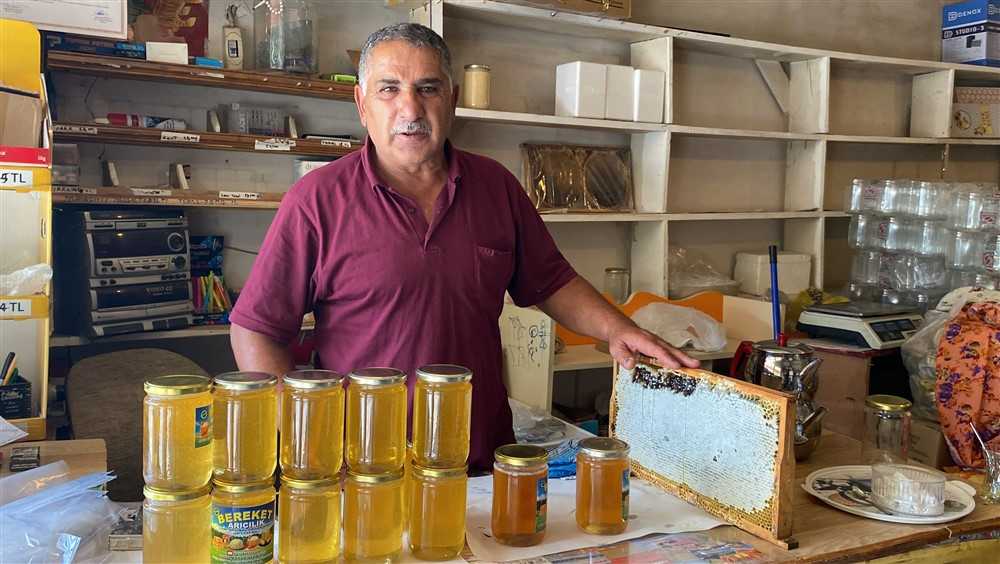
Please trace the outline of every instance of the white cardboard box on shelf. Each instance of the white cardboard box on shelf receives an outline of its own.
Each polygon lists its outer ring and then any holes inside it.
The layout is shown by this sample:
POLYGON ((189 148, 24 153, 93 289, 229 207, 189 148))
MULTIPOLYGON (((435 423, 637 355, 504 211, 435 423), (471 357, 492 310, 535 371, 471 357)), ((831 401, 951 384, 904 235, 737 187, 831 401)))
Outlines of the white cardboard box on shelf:
POLYGON ((632 120, 637 122, 656 123, 663 123, 665 87, 665 73, 661 71, 644 69, 636 69, 634 73, 634 82, 633 91, 634 99, 632 120))
MULTIPOLYGON (((767 252, 739 252, 736 256, 736 264, 733 278, 740 282, 740 291, 745 293, 762 296, 771 285, 769 256, 767 252)), ((777 268, 778 272, 778 288, 792 298, 810 285, 811 256, 807 254, 779 251, 777 268)))
POLYGON ((606 65, 582 61, 577 61, 556 66, 556 94, 555 115, 559 116, 603 119, 605 115, 606 92, 607 76, 606 65))
POLYGON ((635 69, 629 66, 608 64, 606 68, 606 87, 605 118, 614 120, 629 121, 633 120, 634 108, 635 69))
POLYGON ((995 138, 1000 137, 1000 103, 955 103, 953 107, 953 111, 951 123, 951 137, 966 138, 974 137, 995 138))

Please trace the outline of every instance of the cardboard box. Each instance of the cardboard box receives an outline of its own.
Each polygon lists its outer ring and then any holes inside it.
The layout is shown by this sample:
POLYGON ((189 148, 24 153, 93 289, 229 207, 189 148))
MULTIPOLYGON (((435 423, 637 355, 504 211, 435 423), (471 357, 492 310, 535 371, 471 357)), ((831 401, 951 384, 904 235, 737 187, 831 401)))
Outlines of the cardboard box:
POLYGON ((605 118, 623 121, 631 121, 634 116, 634 107, 635 69, 629 66, 606 64, 606 87, 605 118))
MULTIPOLYGON (((740 282, 740 292, 761 296, 771 285, 769 256, 768 252, 739 252, 736 256, 736 264, 733 278, 740 282)), ((778 288, 791 298, 809 287, 811 264, 811 255, 778 251, 778 288)))
POLYGON ((634 99, 632 120, 637 122, 658 123, 663 123, 665 88, 665 73, 657 70, 636 69, 633 78, 634 82, 633 91, 634 99))
POLYGON ((149 61, 179 64, 188 64, 188 43, 148 42, 146 42, 146 59, 149 61))
POLYGON ((631 0, 502 0, 511 3, 535 7, 550 8, 554 10, 606 17, 614 19, 628 19, 631 14, 631 0))
POLYGON ((956 465, 952 459, 939 423, 914 419, 911 419, 908 457, 916 462, 939 469, 948 466, 956 465))
POLYGON ((0 91, 0 146, 38 148, 39 144, 42 121, 44 117, 42 100, 38 97, 28 95, 15 91, 4 89, 0 91))
POLYGON ((947 5, 942 8, 942 48, 941 53, 942 61, 994 66, 1000 67, 1000 0, 970 0, 970 1, 947 5))
POLYGON ((606 110, 606 84, 607 76, 606 65, 582 61, 570 62, 556 66, 556 94, 555 115, 560 116, 604 119, 606 110))
POLYGON ((958 103, 953 105, 950 136, 958 138, 968 138, 972 137, 993 138, 1000 137, 1000 103, 994 104, 982 104, 958 103))

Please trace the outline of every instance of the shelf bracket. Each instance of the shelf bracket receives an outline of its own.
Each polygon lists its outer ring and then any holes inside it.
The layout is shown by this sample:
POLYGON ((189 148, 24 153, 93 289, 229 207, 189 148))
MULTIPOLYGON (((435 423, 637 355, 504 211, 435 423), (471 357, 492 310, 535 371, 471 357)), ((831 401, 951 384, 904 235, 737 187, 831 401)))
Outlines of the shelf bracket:
POLYGON ((765 82, 769 88, 776 102, 783 113, 787 116, 789 113, 789 78, 782 67, 780 62, 769 60, 755 60, 755 63, 765 82))

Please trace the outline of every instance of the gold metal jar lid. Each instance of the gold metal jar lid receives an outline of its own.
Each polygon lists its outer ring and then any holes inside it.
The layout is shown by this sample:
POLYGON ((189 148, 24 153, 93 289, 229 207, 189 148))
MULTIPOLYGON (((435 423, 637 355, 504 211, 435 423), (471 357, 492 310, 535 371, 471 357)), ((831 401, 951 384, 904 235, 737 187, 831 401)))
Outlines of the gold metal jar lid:
POLYGON ((146 393, 171 396, 197 393, 209 391, 212 386, 212 380, 208 377, 197 375, 165 375, 148 380, 144 382, 144 389, 146 393))
POLYGON ((274 479, 272 477, 261 481, 237 484, 220 481, 213 477, 212 483, 215 490, 224 493, 246 493, 262 491, 269 489, 274 490, 274 479))
POLYGON ((498 447, 495 451, 495 461, 514 466, 531 466, 547 462, 548 456, 548 452, 543 448, 538 446, 525 444, 509 444, 498 447))
POLYGON ((383 386, 397 384, 405 381, 407 376, 404 372, 398 369, 389 367, 371 367, 352 370, 349 374, 350 383, 355 383, 372 386, 383 386))
POLYGON ((323 370, 301 370, 290 372, 285 375, 282 380, 287 387, 302 389, 331 388, 342 385, 344 379, 343 375, 335 371, 323 370))
POLYGON ((477 64, 468 64, 464 66, 464 70, 481 70, 490 71, 491 67, 487 65, 477 64))
POLYGON ((195 490, 181 491, 167 491, 154 488, 144 485, 143 492, 145 498, 154 501, 170 501, 175 502, 191 500, 207 495, 211 492, 211 485, 209 484, 195 490))
POLYGON ((906 411, 910 410, 912 403, 904 398, 896 396, 884 394, 869 395, 865 401, 866 406, 885 411, 906 411))
POLYGON ((348 479, 361 483, 371 484, 386 483, 392 482, 403 478, 405 469, 401 468, 400 469, 388 474, 368 474, 360 473, 348 470, 347 475, 348 479))
POLYGON ((440 478, 454 477, 464 475, 467 473, 468 469, 467 465, 451 468, 430 468, 412 464, 412 475, 414 476, 440 478))
POLYGON ((612 459, 618 459, 627 457, 631 448, 626 442, 619 439, 608 437, 593 437, 584 439, 579 442, 579 452, 593 458, 612 459))
POLYGON ((294 479, 281 475, 279 479, 281 485, 298 489, 318 489, 339 486, 339 479, 315 480, 300 480, 294 479))
POLYGON ((609 267, 605 269, 605 273, 625 274, 630 272, 630 268, 616 267, 609 267))
POLYGON ((466 382, 471 380, 473 376, 472 372, 467 368, 458 365, 448 364, 429 364, 418 368, 417 373, 418 379, 429 382, 440 383, 447 383, 466 382))
POLYGON ((215 377, 215 387, 227 390, 238 390, 242 391, 268 388, 276 386, 278 380, 277 376, 269 373, 259 372, 230 372, 221 374, 215 377))

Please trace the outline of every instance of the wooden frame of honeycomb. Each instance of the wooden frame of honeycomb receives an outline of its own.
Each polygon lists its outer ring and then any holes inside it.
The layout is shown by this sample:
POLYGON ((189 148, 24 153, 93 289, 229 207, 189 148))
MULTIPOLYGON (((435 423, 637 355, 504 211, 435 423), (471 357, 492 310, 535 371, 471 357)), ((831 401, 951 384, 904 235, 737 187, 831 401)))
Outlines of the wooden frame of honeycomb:
POLYGON ((610 409, 611 435, 630 443, 631 469, 635 475, 747 531, 786 549, 796 548, 797 542, 791 538, 794 465, 795 402, 791 395, 702 370, 664 368, 654 360, 643 357, 631 372, 614 365, 614 381, 610 409))

